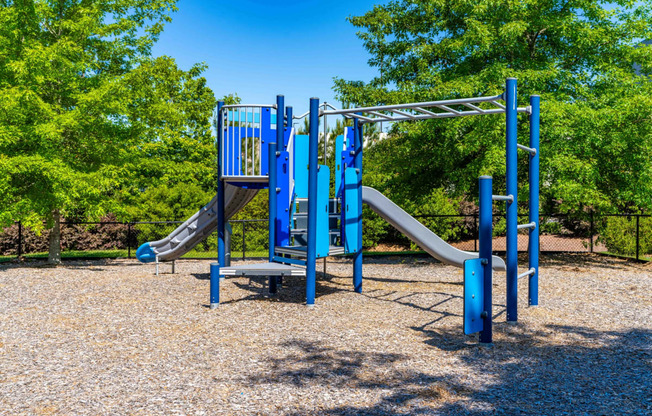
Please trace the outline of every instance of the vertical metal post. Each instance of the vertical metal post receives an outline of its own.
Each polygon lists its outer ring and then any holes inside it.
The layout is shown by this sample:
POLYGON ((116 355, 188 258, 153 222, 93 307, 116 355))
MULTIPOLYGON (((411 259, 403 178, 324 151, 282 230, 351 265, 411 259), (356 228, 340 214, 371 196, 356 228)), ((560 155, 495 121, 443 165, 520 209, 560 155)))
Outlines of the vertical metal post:
POLYGON ((360 215, 358 219, 358 246, 354 255, 354 268, 353 279, 354 291, 358 293, 362 293, 362 282, 363 278, 362 267, 363 262, 362 245, 362 176, 363 172, 362 168, 363 146, 363 127, 357 118, 354 121, 354 152, 355 150, 354 166, 358 175, 357 190, 358 188, 358 205, 360 208, 360 215))
POLYGON ((476 234, 474 241, 474 251, 477 252, 478 250, 478 241, 479 237, 478 236, 479 230, 478 226, 479 227, 478 223, 479 221, 479 214, 475 216, 474 217, 474 218, 476 234))
POLYGON ((245 252, 246 242, 245 233, 246 225, 246 221, 242 220, 242 259, 244 262, 245 258, 245 252))
POLYGON ((18 241, 17 256, 19 259, 22 255, 22 223, 20 220, 18 223, 18 241))
POLYGON ((636 215, 636 258, 637 262, 639 260, 640 242, 639 238, 640 224, 640 215, 636 215))
POLYGON ((529 230, 528 257, 529 269, 534 269, 534 274, 529 276, 528 287, 528 302, 529 306, 535 306, 538 304, 539 253, 540 249, 539 242, 540 227, 539 208, 539 170, 540 148, 539 132, 540 118, 540 98, 537 94, 530 97, 531 114, 529 118, 530 124, 530 132, 529 147, 536 150, 536 154, 530 154, 529 161, 529 222, 535 224, 535 227, 529 230))
POLYGON ((269 169, 268 198, 269 202, 268 225, 269 237, 268 241, 269 249, 268 254, 269 262, 272 262, 275 254, 275 242, 276 220, 277 203, 276 198, 277 193, 276 174, 276 147, 277 143, 268 143, 268 163, 269 169))
POLYGON ((518 203, 517 192, 518 188, 517 179, 517 80, 513 78, 507 78, 505 96, 506 114, 506 194, 514 199, 510 202, 506 202, 506 291, 507 322, 517 322, 518 284, 518 272, 517 243, 518 235, 517 231, 518 221, 517 213, 518 203))
POLYGON ((590 252, 593 253, 594 251, 593 243, 594 229, 594 213, 595 212, 591 211, 590 216, 590 252))
MULTIPOLYGON (((292 129, 293 125, 292 126, 293 116, 293 107, 291 106, 287 106, 285 110, 286 112, 286 128, 290 130, 292 129)), ((282 150, 287 150, 287 148, 285 148, 285 142, 284 145, 284 149, 282 150)))
POLYGON ((306 305, 313 306, 315 302, 316 288, 316 245, 317 195, 318 153, 319 144, 318 142, 319 130, 319 98, 310 98, 310 104, 309 127, 309 167, 308 190, 308 223, 307 232, 308 236, 307 247, 306 286, 306 305))
POLYGON ((479 257, 487 262, 484 265, 484 275, 483 288, 484 292, 483 305, 483 309, 486 314, 484 317, 483 328, 480 334, 480 343, 492 343, 492 340, 492 249, 492 176, 481 176, 479 179, 479 227, 478 231, 479 247, 479 257))
MULTIPOLYGON (((276 140, 277 146, 275 151, 283 151, 284 141, 284 132, 285 122, 284 118, 285 114, 284 99, 284 95, 277 95, 276 101, 277 105, 276 132, 276 140)), ((270 165, 270 171, 272 166, 270 165)))
POLYGON ((225 184, 222 179, 223 157, 223 119, 221 110, 224 105, 224 101, 219 101, 217 111, 217 171, 218 175, 217 192, 218 248, 218 260, 217 264, 213 263, 210 267, 210 308, 213 309, 219 306, 219 268, 225 266, 225 227, 226 225, 224 212, 225 200, 225 192, 224 188, 225 184))
POLYGON ((127 243, 128 255, 128 259, 132 258, 131 257, 131 222, 128 222, 127 225, 127 243))

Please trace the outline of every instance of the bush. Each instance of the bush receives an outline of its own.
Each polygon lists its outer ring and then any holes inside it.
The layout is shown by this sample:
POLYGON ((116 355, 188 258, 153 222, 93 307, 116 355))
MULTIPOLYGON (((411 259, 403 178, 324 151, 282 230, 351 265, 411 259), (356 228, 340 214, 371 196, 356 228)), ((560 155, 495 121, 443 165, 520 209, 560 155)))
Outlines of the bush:
MULTIPOLYGON (((599 237, 597 241, 603 243, 611 253, 632 256, 636 254, 636 221, 635 217, 606 217, 599 223, 599 237)), ((652 218, 646 217, 642 217, 639 221, 639 246, 640 254, 647 254, 652 252, 652 218)))

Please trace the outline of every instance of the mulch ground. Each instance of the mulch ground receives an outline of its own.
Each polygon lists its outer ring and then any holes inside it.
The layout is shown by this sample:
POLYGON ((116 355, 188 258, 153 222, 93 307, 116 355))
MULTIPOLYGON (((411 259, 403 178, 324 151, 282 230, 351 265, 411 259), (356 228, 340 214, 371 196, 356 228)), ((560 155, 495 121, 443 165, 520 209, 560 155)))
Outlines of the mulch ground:
POLYGON ((540 281, 540 306, 527 308, 527 282, 520 282, 519 324, 504 323, 504 273, 494 274, 494 347, 479 347, 475 337, 462 335, 462 271, 421 257, 366 258, 363 294, 353 293, 351 281, 352 264, 346 260, 329 261, 326 275, 318 275, 317 306, 309 309, 304 304, 305 281, 286 278, 278 297, 268 297, 264 279, 229 278, 222 284, 220 308, 208 309, 209 261, 178 261, 176 274, 153 275, 154 267, 130 261, 74 261, 52 269, 36 262, 0 266, 0 414, 157 415, 514 415, 577 415, 652 415, 652 266, 591 255, 543 256, 540 281))

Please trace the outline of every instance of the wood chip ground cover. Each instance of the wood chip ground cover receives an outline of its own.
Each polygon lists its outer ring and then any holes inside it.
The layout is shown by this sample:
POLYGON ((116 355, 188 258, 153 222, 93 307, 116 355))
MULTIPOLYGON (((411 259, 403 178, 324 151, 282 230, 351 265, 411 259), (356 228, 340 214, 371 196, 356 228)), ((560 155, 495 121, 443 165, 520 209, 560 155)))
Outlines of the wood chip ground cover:
POLYGON ((78 414, 83 415, 435 415, 562 415, 652 414, 652 269, 648 266, 604 257, 584 255, 544 256, 540 281, 540 307, 527 309, 527 285, 520 282, 519 324, 509 325, 504 322, 504 273, 495 274, 495 347, 479 347, 475 338, 461 334, 462 293, 461 270, 419 257, 366 258, 363 295, 352 292, 350 261, 330 260, 327 275, 318 275, 316 308, 305 308, 303 279, 286 278, 278 297, 268 298, 263 279, 229 278, 221 286, 222 303, 216 311, 207 308, 209 261, 178 261, 176 274, 153 275, 154 267, 127 260, 66 262, 58 268, 42 267, 42 262, 0 266, 0 415, 78 414))

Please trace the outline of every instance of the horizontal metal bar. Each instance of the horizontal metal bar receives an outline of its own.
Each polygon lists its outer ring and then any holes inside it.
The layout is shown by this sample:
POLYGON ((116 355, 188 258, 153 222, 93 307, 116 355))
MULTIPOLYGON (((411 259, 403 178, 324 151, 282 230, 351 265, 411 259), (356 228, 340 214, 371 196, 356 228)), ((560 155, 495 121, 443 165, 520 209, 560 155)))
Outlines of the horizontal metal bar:
POLYGON ((521 224, 517 225, 517 229, 525 229, 534 228, 536 227, 536 223, 534 222, 530 222, 532 223, 525 224, 521 224))
POLYGON ((537 153, 537 149, 532 148, 519 144, 517 144, 517 148, 528 152, 532 154, 534 157, 537 153))
POLYGON ((470 103, 464 103, 463 105, 467 107, 472 109, 481 113, 485 113, 487 111, 483 109, 470 103))
POLYGON ((394 119, 390 116, 377 112, 368 112, 368 114, 374 115, 374 116, 382 118, 386 120, 392 120, 394 119))
POLYGON ((523 273, 519 274, 517 278, 520 279, 524 277, 526 277, 535 273, 537 271, 533 268, 530 268, 529 270, 523 273))
POLYGON ((224 109, 243 108, 249 107, 258 108, 265 108, 267 107, 276 109, 277 108, 276 104, 234 104, 232 105, 225 105, 220 108, 224 109))
MULTIPOLYGON (((505 113, 505 110, 497 109, 493 109, 489 110, 484 110, 482 113, 477 111, 462 111, 458 114, 450 113, 451 112, 434 113, 435 115, 417 115, 410 117, 396 117, 391 120, 394 121, 401 121, 420 120, 442 118, 448 118, 468 116, 476 115, 489 114, 501 114, 505 113)), ((386 121, 379 119, 369 119, 369 121, 362 121, 365 122, 375 122, 386 121)), ((348 117, 348 114, 343 116, 348 117)))
POLYGON ((501 104, 494 100, 493 100, 489 102, 492 102, 490 103, 504 110, 505 109, 506 109, 505 105, 501 104))
POLYGON ((461 112, 462 111, 455 110, 447 106, 443 105, 439 105, 436 107, 444 110, 448 112, 450 112, 456 114, 460 114, 461 112))
POLYGON ((482 97, 459 99, 445 100, 425 102, 412 103, 389 105, 367 107, 363 107, 339 110, 325 111, 324 114, 349 114, 358 112, 381 111, 385 110, 389 111, 393 109, 407 109, 419 107, 435 107, 439 105, 452 105, 470 103, 490 102, 494 102, 497 100, 502 100, 502 95, 487 97, 482 97))
POLYGON ((515 200, 514 199, 513 195, 501 196, 503 195, 492 195, 492 200, 497 201, 506 201, 511 203, 515 200))

